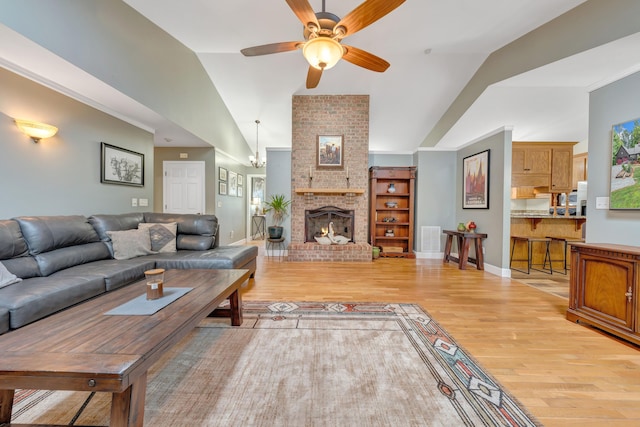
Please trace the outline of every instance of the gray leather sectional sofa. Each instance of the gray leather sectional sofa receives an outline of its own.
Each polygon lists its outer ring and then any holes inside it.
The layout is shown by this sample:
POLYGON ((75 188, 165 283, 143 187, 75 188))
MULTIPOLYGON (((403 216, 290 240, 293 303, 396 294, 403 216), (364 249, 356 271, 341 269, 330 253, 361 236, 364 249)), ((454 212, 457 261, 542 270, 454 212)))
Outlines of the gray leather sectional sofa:
POLYGON ((121 215, 60 216, 19 217, 0 221, 0 261, 9 273, 23 280, 0 288, 0 334, 20 327, 81 302, 129 284, 144 277, 144 271, 155 268, 176 269, 202 268, 207 269, 249 269, 253 278, 256 268, 257 246, 218 246, 217 234, 219 226, 215 215, 181 215, 154 213, 130 213, 121 215), (150 230, 152 246, 156 236, 162 244, 168 243, 169 249, 130 251, 136 245, 121 238, 145 227, 158 228, 157 233, 150 230), (172 226, 175 233, 175 241, 171 233, 172 226))

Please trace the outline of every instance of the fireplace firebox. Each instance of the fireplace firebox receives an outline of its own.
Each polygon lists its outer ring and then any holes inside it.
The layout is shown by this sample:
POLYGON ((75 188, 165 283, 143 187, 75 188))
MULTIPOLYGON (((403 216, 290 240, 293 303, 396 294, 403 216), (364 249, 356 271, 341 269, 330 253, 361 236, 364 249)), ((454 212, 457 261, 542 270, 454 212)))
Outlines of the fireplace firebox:
POLYGON ((335 235, 340 235, 348 238, 350 242, 355 242, 354 237, 354 224, 355 216, 353 210, 348 210, 333 206, 326 206, 319 208, 305 211, 305 242, 316 242, 315 237, 325 236, 329 229, 329 225, 332 221, 335 235))

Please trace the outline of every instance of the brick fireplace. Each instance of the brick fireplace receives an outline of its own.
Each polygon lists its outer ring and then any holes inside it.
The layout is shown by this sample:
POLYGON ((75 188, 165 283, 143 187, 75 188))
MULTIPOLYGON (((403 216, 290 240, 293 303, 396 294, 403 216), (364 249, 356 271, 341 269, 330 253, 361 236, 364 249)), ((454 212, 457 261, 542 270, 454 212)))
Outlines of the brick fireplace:
POLYGON ((288 261, 371 261, 371 247, 368 243, 368 162, 369 140, 369 95, 318 95, 316 96, 294 96, 292 102, 292 169, 291 242, 288 248, 288 261), (353 212, 352 241, 344 245, 322 245, 305 237, 306 222, 305 213, 325 207, 334 207, 340 210, 353 212), (343 166, 339 168, 323 168, 317 166, 317 135, 343 135, 343 166))

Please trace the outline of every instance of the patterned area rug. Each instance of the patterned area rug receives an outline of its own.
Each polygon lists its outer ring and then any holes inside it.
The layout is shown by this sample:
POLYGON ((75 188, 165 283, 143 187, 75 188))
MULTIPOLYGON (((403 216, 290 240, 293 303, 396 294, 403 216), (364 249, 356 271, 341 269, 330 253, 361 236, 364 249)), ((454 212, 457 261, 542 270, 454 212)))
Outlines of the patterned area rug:
MULTIPOLYGON (((540 425, 492 378, 420 307, 412 304, 279 302, 248 302, 244 301, 244 324, 238 328, 228 327, 228 320, 207 319, 154 366, 149 374, 145 410, 145 425, 152 426, 533 426, 540 425)), ((12 422, 25 423, 80 425, 105 425, 109 423, 110 395, 103 393, 32 391, 17 391, 12 422)))

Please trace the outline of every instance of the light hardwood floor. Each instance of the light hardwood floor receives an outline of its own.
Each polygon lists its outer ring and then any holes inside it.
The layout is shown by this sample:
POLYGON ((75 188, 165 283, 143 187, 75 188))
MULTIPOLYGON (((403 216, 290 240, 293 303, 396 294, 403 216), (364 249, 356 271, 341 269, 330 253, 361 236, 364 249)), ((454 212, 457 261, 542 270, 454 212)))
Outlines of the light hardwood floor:
POLYGON ((262 242, 251 242, 260 246, 257 273, 242 292, 244 300, 402 302, 419 304, 429 313, 538 419, 546 426, 640 426, 640 353, 638 348, 591 328, 572 323, 565 319, 567 300, 516 281, 473 269, 460 271, 455 264, 443 264, 441 260, 378 259, 370 263, 308 263, 280 261, 276 258, 265 257, 262 242))

